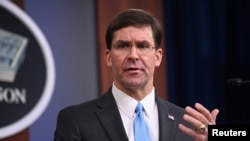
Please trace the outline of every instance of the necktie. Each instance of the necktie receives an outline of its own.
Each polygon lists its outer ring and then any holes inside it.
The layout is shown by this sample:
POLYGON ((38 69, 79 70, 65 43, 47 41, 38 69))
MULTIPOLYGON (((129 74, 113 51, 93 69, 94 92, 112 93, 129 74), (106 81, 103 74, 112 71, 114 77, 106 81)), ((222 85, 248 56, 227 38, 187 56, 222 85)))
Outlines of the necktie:
POLYGON ((144 109, 141 103, 138 103, 135 110, 136 116, 134 123, 134 131, 135 141, 151 141, 150 136, 146 123, 144 119, 144 109))

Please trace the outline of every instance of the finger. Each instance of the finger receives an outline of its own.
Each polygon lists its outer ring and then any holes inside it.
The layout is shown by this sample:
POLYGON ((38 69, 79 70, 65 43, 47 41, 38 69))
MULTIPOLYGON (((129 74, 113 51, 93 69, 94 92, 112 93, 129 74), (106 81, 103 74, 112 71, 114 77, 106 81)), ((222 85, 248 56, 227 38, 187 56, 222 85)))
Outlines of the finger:
POLYGON ((184 114, 183 117, 183 119, 192 125, 197 128, 202 124, 204 124, 202 122, 191 116, 187 114, 184 114))
POLYGON ((219 109, 214 109, 211 113, 213 119, 216 121, 217 117, 219 113, 219 109))
POLYGON ((203 114, 201 115, 204 115, 208 121, 213 122, 213 118, 209 110, 203 106, 203 105, 199 103, 195 103, 195 108, 201 113, 203 114))
POLYGON ((179 124, 178 127, 182 132, 190 136, 195 140, 193 141, 202 141, 200 140, 204 141, 207 140, 208 135, 207 128, 205 132, 201 134, 202 133, 199 133, 196 131, 190 128, 189 128, 182 124, 179 124))
POLYGON ((197 135, 196 131, 195 131, 192 129, 187 127, 182 124, 179 124, 178 126, 181 131, 190 136, 194 137, 195 135, 196 133, 197 135))
POLYGON ((189 106, 188 105, 185 109, 185 110, 187 113, 188 114, 192 116, 194 118, 206 124, 208 123, 208 121, 204 115, 196 110, 189 106))
POLYGON ((196 109, 204 115, 209 122, 207 123, 210 124, 215 124, 215 121, 217 116, 219 112, 219 110, 217 109, 215 109, 211 112, 201 104, 200 103, 196 103, 195 106, 196 109))

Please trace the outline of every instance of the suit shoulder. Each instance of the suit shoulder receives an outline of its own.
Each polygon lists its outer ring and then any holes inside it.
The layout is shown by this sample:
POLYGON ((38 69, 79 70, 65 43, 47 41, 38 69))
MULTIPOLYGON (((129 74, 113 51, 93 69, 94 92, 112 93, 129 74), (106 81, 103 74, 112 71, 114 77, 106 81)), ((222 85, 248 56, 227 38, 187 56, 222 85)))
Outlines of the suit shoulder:
POLYGON ((95 103, 99 100, 97 99, 99 98, 88 101, 78 104, 71 105, 67 106, 60 110, 60 114, 62 112, 68 112, 72 113, 82 111, 82 110, 93 109, 93 107, 97 104, 95 103))
POLYGON ((169 101, 165 100, 160 97, 157 97, 157 100, 160 105, 164 105, 164 107, 170 110, 178 111, 179 112, 184 113, 185 112, 184 108, 180 106, 169 101))
POLYGON ((102 107, 100 106, 102 102, 107 103, 109 103, 113 100, 109 100, 112 99, 112 95, 110 94, 105 94, 99 97, 88 101, 73 105, 68 105, 70 106, 65 107, 59 111, 59 114, 62 113, 74 115, 79 115, 81 113, 85 113, 85 115, 89 113, 92 113, 98 109, 99 109, 102 107))

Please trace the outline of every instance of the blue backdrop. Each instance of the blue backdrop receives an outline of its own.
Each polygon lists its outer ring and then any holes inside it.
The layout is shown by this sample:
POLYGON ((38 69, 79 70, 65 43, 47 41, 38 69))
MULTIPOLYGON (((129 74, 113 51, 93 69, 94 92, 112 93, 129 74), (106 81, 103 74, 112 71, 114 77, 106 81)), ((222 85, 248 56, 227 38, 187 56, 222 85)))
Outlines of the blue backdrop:
POLYGON ((216 107, 220 109, 217 124, 232 124, 249 123, 250 114, 249 105, 247 101, 247 96, 250 92, 249 86, 229 86, 226 80, 236 77, 244 79, 250 79, 250 1, 244 0, 166 0, 164 3, 165 25, 166 31, 167 53, 169 92, 169 100, 182 106, 190 105, 191 107, 196 102, 200 102, 211 110, 216 107))

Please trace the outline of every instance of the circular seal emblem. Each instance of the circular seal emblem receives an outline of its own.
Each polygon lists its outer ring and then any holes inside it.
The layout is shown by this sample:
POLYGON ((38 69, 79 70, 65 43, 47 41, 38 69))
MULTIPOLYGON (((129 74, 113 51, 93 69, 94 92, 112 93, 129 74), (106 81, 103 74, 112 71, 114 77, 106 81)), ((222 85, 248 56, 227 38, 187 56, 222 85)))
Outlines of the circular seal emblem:
POLYGON ((0 0, 0 16, 1 20, 0 25, 0 139, 11 136, 27 128, 37 120, 45 110, 51 99, 53 93, 55 82, 55 69, 53 57, 48 43, 44 35, 32 19, 21 9, 10 1, 6 0, 0 0))

